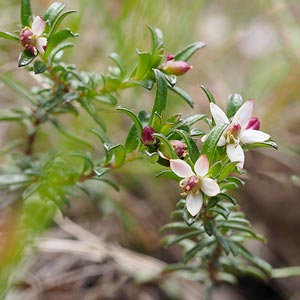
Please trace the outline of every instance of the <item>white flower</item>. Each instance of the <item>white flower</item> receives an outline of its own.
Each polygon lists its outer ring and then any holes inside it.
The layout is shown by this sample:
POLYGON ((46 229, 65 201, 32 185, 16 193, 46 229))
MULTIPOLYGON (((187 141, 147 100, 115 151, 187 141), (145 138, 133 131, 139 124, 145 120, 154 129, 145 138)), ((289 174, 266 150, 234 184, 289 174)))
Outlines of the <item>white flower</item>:
POLYGON ((184 161, 179 159, 170 159, 170 167, 173 172, 179 177, 183 178, 179 183, 184 192, 183 194, 187 195, 186 200, 186 207, 189 213, 193 216, 198 214, 202 206, 203 201, 203 197, 202 193, 210 197, 214 196, 220 193, 220 189, 216 181, 210 178, 206 177, 209 169, 209 162, 206 155, 201 155, 196 162, 194 166, 194 172, 190 165, 184 161))
POLYGON ((231 121, 228 118, 224 112, 214 103, 210 103, 210 110, 216 125, 221 124, 226 124, 230 125, 226 128, 217 145, 222 146, 226 145, 226 152, 231 162, 238 162, 237 167, 240 171, 243 168, 245 159, 244 152, 241 145, 255 143, 259 142, 263 142, 269 139, 270 135, 258 130, 252 129, 247 129, 250 120, 254 109, 254 100, 248 100, 239 108, 233 117, 231 121))
POLYGON ((38 16, 36 16, 33 20, 32 27, 27 27, 23 28, 19 35, 20 41, 24 48, 31 53, 35 55, 39 53, 43 54, 45 51, 47 43, 47 39, 44 37, 42 35, 45 29, 46 25, 46 23, 44 19, 38 16))

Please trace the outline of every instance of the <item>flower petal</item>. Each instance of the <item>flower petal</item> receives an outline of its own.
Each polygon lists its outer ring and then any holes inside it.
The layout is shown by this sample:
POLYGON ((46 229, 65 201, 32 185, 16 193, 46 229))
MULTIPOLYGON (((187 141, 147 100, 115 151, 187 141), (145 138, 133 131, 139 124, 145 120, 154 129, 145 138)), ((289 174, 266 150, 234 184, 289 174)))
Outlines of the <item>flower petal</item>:
POLYGON ((210 105, 210 109, 212 116, 214 120, 217 125, 219 124, 223 124, 225 123, 229 124, 230 123, 228 118, 224 112, 223 112, 221 108, 220 108, 215 104, 211 102, 210 105))
POLYGON ((39 37, 37 40, 36 45, 37 48, 40 53, 43 54, 45 51, 47 43, 47 39, 43 37, 39 37))
POLYGON ((219 140, 217 144, 218 147, 223 146, 226 144, 226 139, 224 135, 222 135, 219 140))
POLYGON ((261 131, 257 130, 252 130, 248 129, 250 130, 245 130, 241 131, 240 136, 240 141, 245 144, 255 143, 259 142, 263 142, 269 139, 270 137, 270 135, 261 131))
POLYGON ((182 178, 186 178, 195 175, 190 165, 184 161, 179 159, 171 159, 170 162, 170 167, 173 172, 178 176, 182 178))
POLYGON ((186 207, 188 211, 193 217, 198 214, 202 206, 203 200, 202 194, 201 193, 195 194, 197 195, 190 193, 192 194, 188 194, 186 200, 186 207))
POLYGON ((207 173, 209 169, 209 163, 208 159, 206 155, 201 155, 197 160, 194 167, 195 173, 201 177, 204 177, 207 173))
POLYGON ((37 16, 35 17, 34 17, 32 25, 32 32, 37 36, 41 35, 45 29, 46 25, 46 24, 45 20, 38 16, 37 16))
POLYGON ((242 169, 244 165, 245 155, 244 157, 244 152, 242 148, 239 144, 227 144, 226 149, 227 154, 231 162, 239 162, 239 164, 237 164, 238 169, 242 169))
POLYGON ((215 180, 214 180, 210 178, 203 178, 202 181, 201 187, 200 187, 204 194, 205 194, 210 197, 215 196, 220 193, 220 188, 215 180))
POLYGON ((240 124, 241 128, 242 129, 246 128, 252 116, 254 108, 254 100, 249 100, 245 102, 244 103, 238 110, 234 116, 232 120, 232 124, 240 124))

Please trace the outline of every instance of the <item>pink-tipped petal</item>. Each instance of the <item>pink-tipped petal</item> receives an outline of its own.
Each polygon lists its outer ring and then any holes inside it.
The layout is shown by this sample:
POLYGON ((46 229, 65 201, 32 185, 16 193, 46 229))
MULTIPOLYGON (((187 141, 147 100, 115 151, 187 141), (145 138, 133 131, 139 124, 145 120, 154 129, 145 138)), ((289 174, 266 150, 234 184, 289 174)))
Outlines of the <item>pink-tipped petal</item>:
POLYGON ((240 134, 240 141, 245 144, 255 143, 259 142, 263 142, 269 139, 270 137, 270 135, 258 130, 252 130, 248 129, 250 130, 243 130, 240 134))
POLYGON ((37 48, 40 53, 43 54, 45 51, 47 43, 47 39, 43 37, 39 37, 37 40, 36 45, 37 48))
POLYGON ((214 180, 210 178, 203 178, 202 181, 201 187, 200 187, 204 194, 205 194, 210 197, 215 196, 220 193, 220 188, 215 180, 214 180))
POLYGON ((243 167, 245 158, 244 153, 242 147, 238 144, 227 144, 226 149, 227 154, 231 162, 238 162, 240 163, 236 166, 240 169, 244 168, 243 167))
POLYGON ((194 167, 195 173, 201 177, 204 177, 207 173, 209 169, 209 163, 208 159, 206 155, 201 155, 197 160, 194 167))
POLYGON ((211 102, 210 105, 210 109, 212 116, 214 120, 217 125, 220 124, 228 124, 230 123, 228 118, 224 112, 215 104, 211 102))
POLYGON ((196 194, 188 194, 186 200, 186 207, 188 211, 193 217, 196 216, 199 212, 202 206, 203 200, 202 194, 200 193, 196 194))
POLYGON ((182 178, 186 178, 195 175, 192 169, 189 164, 182 160, 178 159, 171 159, 170 162, 170 167, 173 172, 178 176, 182 178))
POLYGON ((240 124, 241 128, 242 129, 246 128, 252 116, 254 108, 254 100, 249 100, 245 102, 244 103, 238 110, 234 116, 232 120, 232 124, 240 124))
POLYGON ((41 35, 44 31, 46 26, 46 24, 45 20, 38 16, 35 16, 32 25, 32 32, 37 36, 41 35))

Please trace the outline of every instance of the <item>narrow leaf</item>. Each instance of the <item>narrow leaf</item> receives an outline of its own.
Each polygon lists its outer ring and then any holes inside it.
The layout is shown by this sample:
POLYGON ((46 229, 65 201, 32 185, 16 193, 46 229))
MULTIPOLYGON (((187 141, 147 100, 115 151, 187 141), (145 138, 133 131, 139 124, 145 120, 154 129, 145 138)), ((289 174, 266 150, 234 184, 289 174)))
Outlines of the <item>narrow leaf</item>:
POLYGON ((31 5, 31 1, 29 0, 21 0, 21 23, 23 27, 32 25, 30 23, 30 19, 28 19, 32 16, 31 5))
POLYGON ((26 66, 32 62, 36 56, 36 55, 26 50, 23 50, 20 54, 18 60, 18 67, 22 67, 26 66))
POLYGON ((154 133, 153 136, 154 136, 161 141, 166 148, 169 154, 169 157, 167 158, 174 159, 178 158, 175 152, 173 147, 171 145, 167 138, 163 135, 158 133, 154 133))
POLYGON ((10 40, 13 40, 19 42, 19 36, 15 34, 10 33, 8 32, 0 31, 0 37, 10 40))
POLYGON ((160 115, 165 111, 167 100, 167 84, 164 78, 164 76, 159 70, 155 69, 153 70, 155 74, 157 87, 155 99, 150 119, 149 124, 149 126, 153 127, 154 116, 155 114, 156 113, 160 115))
POLYGON ((170 90, 171 90, 181 97, 185 102, 187 102, 188 105, 192 108, 194 107, 194 103, 192 97, 186 92, 178 87, 174 86, 169 86, 170 90))
POLYGON ((59 15, 65 7, 66 5, 62 3, 56 2, 54 2, 49 6, 44 15, 44 20, 49 22, 50 27, 54 26, 53 25, 53 24, 58 17, 59 15))
POLYGON ((33 69, 35 74, 39 74, 44 72, 47 71, 48 67, 47 64, 46 64, 41 61, 35 61, 34 66, 33 64, 33 69))
POLYGON ((143 127, 140 121, 136 115, 129 109, 125 107, 121 106, 119 106, 115 109, 121 111, 126 114, 131 118, 135 125, 137 130, 137 132, 139 136, 140 137, 142 133, 143 127))
POLYGON ((200 88, 203 90, 207 97, 209 101, 209 102, 216 103, 214 96, 212 94, 205 86, 201 85, 200 84, 200 88))
POLYGON ((214 158, 218 142, 225 129, 228 125, 226 124, 220 124, 216 126, 215 126, 208 134, 202 148, 201 154, 206 154, 208 159, 210 163, 212 163, 214 158))
POLYGON ((203 42, 200 41, 193 43, 187 46, 181 50, 179 51, 174 54, 175 58, 175 60, 181 60, 186 61, 198 50, 206 46, 207 45, 203 42))
POLYGON ((227 110, 226 114, 228 117, 229 118, 233 117, 236 112, 242 104, 243 102, 242 96, 239 94, 230 94, 227 101, 227 110))

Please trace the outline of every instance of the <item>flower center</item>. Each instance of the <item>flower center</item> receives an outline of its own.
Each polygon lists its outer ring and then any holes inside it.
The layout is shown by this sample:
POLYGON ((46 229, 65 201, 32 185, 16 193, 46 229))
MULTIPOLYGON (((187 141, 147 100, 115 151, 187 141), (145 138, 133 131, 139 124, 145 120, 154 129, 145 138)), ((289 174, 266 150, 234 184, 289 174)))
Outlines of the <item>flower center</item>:
POLYGON ((229 144, 238 144, 239 142, 239 136, 241 129, 241 128, 240 124, 236 123, 231 125, 230 125, 228 129, 225 134, 226 142, 229 144))
POLYGON ((198 192, 200 187, 201 179, 199 176, 193 175, 187 178, 182 179, 179 184, 181 185, 179 186, 183 189, 184 193, 186 193, 190 192, 194 193, 198 192))

